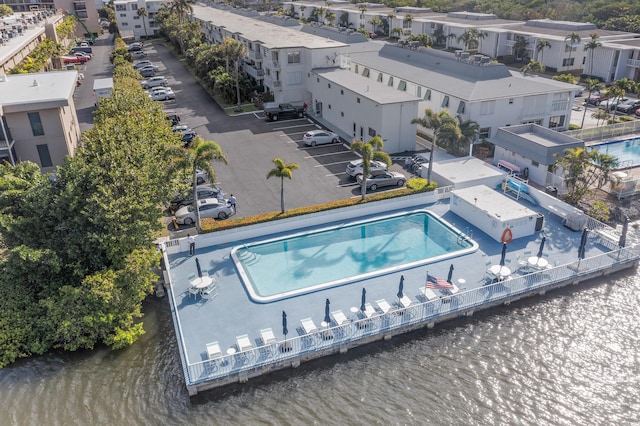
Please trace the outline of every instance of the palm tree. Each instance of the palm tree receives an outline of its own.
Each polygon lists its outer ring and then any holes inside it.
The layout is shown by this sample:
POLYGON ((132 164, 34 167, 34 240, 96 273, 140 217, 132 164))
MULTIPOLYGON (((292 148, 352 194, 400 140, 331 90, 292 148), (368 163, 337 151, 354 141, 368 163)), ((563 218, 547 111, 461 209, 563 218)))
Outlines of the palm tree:
POLYGON ((526 50, 529 43, 528 39, 523 36, 519 35, 517 35, 513 47, 514 55, 516 58, 520 58, 523 62, 524 60, 524 53, 526 50))
POLYGON ((590 52, 590 64, 589 75, 592 76, 593 60, 594 52, 596 48, 602 47, 602 43, 598 41, 598 39, 599 35, 596 33, 592 33, 594 34, 590 34, 591 40, 586 43, 585 44, 585 50, 591 51, 590 52))
POLYGON ((284 181, 284 178, 292 179, 293 170, 299 170, 299 164, 293 163, 285 164, 283 160, 279 158, 274 158, 273 162, 276 166, 276 168, 270 170, 267 175, 267 179, 273 177, 277 177, 281 179, 281 211, 284 215, 285 211, 284 181))
MULTIPOLYGON (((589 99, 594 91, 599 91, 604 88, 604 84, 599 81, 600 80, 594 79, 586 79, 584 81, 585 87, 588 93, 587 99, 589 99)), ((581 128, 583 128, 586 115, 589 104, 589 102, 585 102, 585 109, 583 113, 583 116, 581 124, 581 128)))
POLYGON ((191 4, 193 2, 189 0, 174 0, 171 4, 170 9, 171 13, 174 13, 178 15, 180 23, 183 23, 185 15, 193 14, 193 8, 191 4))
POLYGON ((358 6, 358 8, 360 12, 360 27, 363 28, 364 28, 364 22, 365 14, 367 10, 367 8, 366 4, 362 3, 361 2, 358 6))
POLYGON ((206 172, 211 182, 216 182, 216 176, 215 171, 211 163, 213 161, 221 161, 227 165, 228 161, 220 146, 215 141, 204 141, 200 136, 197 136, 190 147, 184 150, 178 161, 178 165, 191 168, 193 177, 194 203, 196 215, 196 224, 198 231, 200 228, 200 216, 198 208, 197 189, 197 171, 198 169, 206 172))
POLYGON ((478 139, 479 131, 480 127, 478 123, 472 120, 466 120, 464 121, 460 121, 458 126, 460 131, 460 135, 457 141, 458 142, 459 154, 464 152, 463 146, 469 145, 469 156, 472 156, 472 151, 473 143, 478 139))
POLYGON ((373 30, 373 32, 376 33, 379 26, 383 25, 383 23, 380 17, 378 16, 374 16, 369 22, 370 25, 371 23, 373 30))
POLYGON ((363 167, 361 187, 361 199, 364 200, 366 196, 366 183, 370 170, 371 161, 376 160, 384 162, 389 166, 393 163, 389 155, 381 150, 384 145, 383 139, 378 135, 371 139, 366 143, 360 140, 356 139, 353 140, 350 148, 351 152, 357 152, 361 154, 363 163, 363 167))
POLYGON ((591 113, 591 118, 596 119, 597 121, 596 126, 598 127, 602 119, 603 123, 606 122, 606 121, 609 117, 608 111, 605 109, 598 109, 597 111, 592 114, 591 113))
POLYGON ((406 14, 403 21, 403 30, 405 26, 405 22, 407 23, 409 27, 408 32, 410 33, 408 34, 409 36, 412 32, 412 22, 414 18, 412 14, 406 14))
POLYGON ((547 40, 543 39, 538 39, 536 43, 536 53, 540 55, 540 59, 539 62, 543 64, 544 62, 543 57, 545 48, 551 48, 551 44, 547 40))
POLYGON ((474 29, 467 29, 456 39, 458 43, 462 41, 464 50, 469 50, 474 46, 477 41, 475 34, 474 29))
POLYGON ((144 28, 145 38, 147 38, 147 34, 146 25, 145 19, 148 15, 147 9, 145 7, 142 7, 138 8, 136 13, 138 17, 140 17, 142 20, 143 26, 144 28))
POLYGON ((544 72, 546 68, 541 62, 530 59, 529 63, 523 67, 522 67, 520 71, 525 75, 529 72, 534 73, 542 73, 544 72))
POLYGON ((448 110, 442 110, 438 113, 436 113, 428 107, 425 111, 424 117, 420 118, 414 118, 411 122, 411 124, 417 124, 433 130, 432 148, 430 152, 427 178, 428 184, 430 184, 433 164, 433 156, 434 152, 437 147, 437 140, 440 135, 450 137, 453 135, 460 135, 460 130, 458 120, 450 114, 448 110))
POLYGON ((478 47, 478 52, 481 52, 482 50, 482 40, 486 38, 488 36, 488 32, 481 30, 474 29, 474 30, 476 33, 476 37, 479 44, 478 47))
MULTIPOLYGON (((620 101, 624 98, 627 92, 631 91, 634 87, 634 82, 625 78, 621 78, 623 79, 616 80, 612 86, 608 89, 607 93, 610 98, 620 101)), ((617 109, 614 105, 613 114, 613 121, 616 117, 617 109)))
POLYGON ((606 154, 602 154, 597 150, 588 150, 584 147, 578 147, 576 148, 568 148, 562 157, 558 156, 554 164, 554 168, 561 167, 565 176, 565 183, 569 192, 565 195, 566 201, 572 204, 577 204, 583 197, 591 192, 593 187, 600 189, 607 183, 615 180, 613 173, 618 161, 616 157, 606 154))
POLYGON ((578 43, 581 41, 581 37, 578 33, 574 32, 571 33, 564 38, 565 43, 569 42, 569 56, 567 64, 567 68, 572 66, 571 61, 571 55, 573 48, 573 44, 578 43))
POLYGON ((240 82, 239 81, 239 65, 241 59, 247 55, 247 50, 245 45, 240 43, 231 37, 226 37, 223 42, 223 50, 227 61, 233 61, 235 70, 236 91, 237 97, 237 106, 236 110, 237 112, 241 111, 240 82))

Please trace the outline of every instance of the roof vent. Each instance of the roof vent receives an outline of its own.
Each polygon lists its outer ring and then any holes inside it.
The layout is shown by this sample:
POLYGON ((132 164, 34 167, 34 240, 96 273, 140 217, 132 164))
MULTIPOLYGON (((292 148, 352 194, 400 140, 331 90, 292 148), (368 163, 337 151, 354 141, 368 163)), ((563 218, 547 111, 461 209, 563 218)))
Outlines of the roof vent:
POLYGON ((39 86, 39 84, 37 80, 35 79, 34 78, 32 86, 39 86))

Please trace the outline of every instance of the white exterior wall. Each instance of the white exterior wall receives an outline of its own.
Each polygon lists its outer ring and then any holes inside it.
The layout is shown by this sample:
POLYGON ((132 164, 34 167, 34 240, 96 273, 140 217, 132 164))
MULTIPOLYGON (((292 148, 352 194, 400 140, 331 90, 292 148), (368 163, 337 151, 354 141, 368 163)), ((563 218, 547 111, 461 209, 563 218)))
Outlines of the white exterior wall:
POLYGON ((313 111, 315 112, 319 103, 322 104, 321 114, 323 118, 333 124, 332 128, 345 133, 351 137, 368 141, 375 135, 380 135, 385 142, 384 151, 393 153, 411 150, 415 150, 416 136, 416 126, 411 124, 411 120, 417 116, 418 110, 418 101, 387 104, 379 104, 366 97, 366 93, 358 94, 349 89, 329 81, 320 75, 312 74, 307 87, 313 95, 313 111))
POLYGON ((163 3, 168 3, 168 1, 124 0, 119 0, 114 3, 115 12, 118 28, 123 31, 132 31, 134 35, 135 40, 139 40, 145 36, 145 24, 147 36, 153 36, 155 32, 159 30, 159 26, 156 26, 153 19, 155 14, 163 3), (146 7, 148 16, 146 17, 138 17, 137 10, 142 7, 146 7))
POLYGON ((499 146, 495 146, 494 159, 494 163, 500 160, 504 160, 518 166, 522 171, 525 167, 529 169, 529 174, 528 181, 544 186, 550 184, 547 181, 548 177, 547 166, 538 163, 534 164, 531 160, 499 146))

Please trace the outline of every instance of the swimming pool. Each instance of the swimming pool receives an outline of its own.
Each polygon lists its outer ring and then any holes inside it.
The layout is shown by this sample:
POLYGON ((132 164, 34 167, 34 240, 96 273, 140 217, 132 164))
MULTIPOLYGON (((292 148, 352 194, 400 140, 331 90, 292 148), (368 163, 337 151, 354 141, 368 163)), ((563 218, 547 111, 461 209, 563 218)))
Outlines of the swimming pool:
POLYGON ((597 149, 602 154, 608 154, 619 158, 617 169, 640 166, 640 138, 635 138, 626 140, 614 141, 590 146, 589 150, 597 149))
POLYGON ((254 301, 265 303, 356 281, 473 252, 478 249, 478 245, 444 220, 429 212, 421 211, 397 214, 308 231, 238 246, 232 249, 231 255, 248 292, 254 301))

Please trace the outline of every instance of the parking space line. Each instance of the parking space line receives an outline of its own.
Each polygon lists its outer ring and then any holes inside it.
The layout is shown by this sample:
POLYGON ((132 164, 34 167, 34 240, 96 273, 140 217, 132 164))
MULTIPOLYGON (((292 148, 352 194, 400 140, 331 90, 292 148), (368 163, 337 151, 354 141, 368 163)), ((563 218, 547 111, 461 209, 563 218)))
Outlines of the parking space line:
POLYGON ((329 174, 325 175, 325 177, 333 177, 337 176, 346 175, 346 172, 339 172, 341 173, 329 174))
POLYGON ((303 134, 308 133, 305 131, 300 132, 284 133, 279 136, 283 137, 288 137, 292 135, 303 134))
POLYGON ((310 125, 308 124, 300 124, 302 125, 297 125, 284 127, 276 128, 272 129, 275 131, 280 130, 290 129, 292 128, 307 127, 310 125))
MULTIPOLYGON (((316 158, 320 157, 336 155, 336 154, 340 154, 340 152, 332 152, 334 153, 321 154, 309 156, 303 157, 306 159, 316 158)), ((303 149, 298 149, 301 150, 303 149)))
POLYGON ((347 161, 343 161, 330 163, 326 163, 321 165, 317 165, 313 167, 324 167, 332 165, 343 164, 351 162, 348 159, 347 161))
POLYGON ((359 186, 360 184, 358 182, 354 182, 354 183, 345 184, 341 185, 337 185, 336 187, 341 188, 351 187, 355 186, 359 186))

